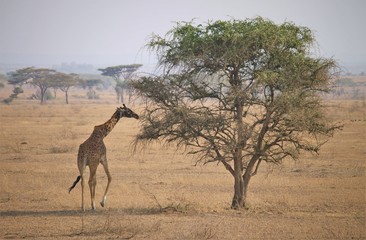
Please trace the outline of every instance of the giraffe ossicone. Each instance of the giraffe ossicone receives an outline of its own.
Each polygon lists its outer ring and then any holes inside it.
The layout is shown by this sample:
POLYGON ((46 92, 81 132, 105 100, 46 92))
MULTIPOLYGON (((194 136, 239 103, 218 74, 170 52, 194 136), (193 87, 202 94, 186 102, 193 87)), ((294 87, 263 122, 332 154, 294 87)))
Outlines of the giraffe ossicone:
POLYGON ((69 194, 81 179, 82 201, 82 210, 85 211, 84 196, 84 172, 87 166, 89 166, 90 174, 88 184, 89 184, 91 199, 91 209, 96 210, 95 203, 96 172, 99 163, 103 165, 108 181, 102 200, 100 203, 103 208, 106 202, 106 197, 112 178, 108 168, 108 164, 106 154, 106 148, 103 139, 112 131, 114 127, 121 118, 132 118, 139 119, 139 115, 134 112, 123 104, 123 107, 118 107, 115 112, 109 120, 103 124, 94 127, 93 131, 89 138, 80 145, 79 148, 77 160, 77 163, 80 175, 76 179, 72 186, 69 189, 69 194))

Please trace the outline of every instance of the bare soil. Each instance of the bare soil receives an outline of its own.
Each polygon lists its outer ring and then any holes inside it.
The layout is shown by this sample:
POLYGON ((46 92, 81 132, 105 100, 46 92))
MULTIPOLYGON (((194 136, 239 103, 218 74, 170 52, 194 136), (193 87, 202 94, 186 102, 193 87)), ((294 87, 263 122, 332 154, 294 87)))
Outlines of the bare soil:
MULTIPOLYGON (((94 125, 102 124, 109 119, 118 105, 114 101, 113 91, 93 101, 71 99, 69 106, 60 99, 51 101, 45 105, 26 99, 17 99, 10 105, 0 104, 0 239, 40 238, 105 239, 115 238, 126 239, 366 239, 366 100, 326 100, 332 119, 343 122, 345 128, 326 144, 318 156, 302 155, 297 162, 288 161, 279 166, 262 165, 257 175, 252 180, 249 191, 250 209, 235 212, 229 208, 233 190, 233 179, 221 164, 195 165, 195 160, 170 146, 153 144, 134 152, 131 143, 139 130, 139 122, 133 119, 122 119, 105 140, 112 181, 105 209, 98 205, 96 211, 90 211, 89 193, 86 198, 88 210, 81 213, 81 189, 79 184, 69 195, 68 189, 78 175, 76 160, 78 147, 91 133, 94 125)), ((97 174, 96 201, 100 202, 107 180, 103 168, 99 167, 97 174)), ((131 108, 138 112, 142 109, 136 104, 130 104, 131 108)), ((6 97, 6 89, 0 93, 6 97)))

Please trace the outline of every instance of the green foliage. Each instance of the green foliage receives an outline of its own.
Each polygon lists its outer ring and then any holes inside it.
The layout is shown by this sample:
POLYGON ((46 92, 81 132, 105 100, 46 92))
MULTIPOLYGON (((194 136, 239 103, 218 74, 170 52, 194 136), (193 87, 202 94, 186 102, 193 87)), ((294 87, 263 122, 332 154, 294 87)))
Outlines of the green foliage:
MULTIPOLYGON (((47 89, 43 94, 44 101, 55 99, 55 97, 50 89, 47 89)), ((42 94, 40 90, 38 88, 34 95, 34 97, 33 95, 34 99, 40 99, 42 98, 42 94)))
POLYGON ((23 93, 24 92, 22 88, 20 87, 16 87, 13 89, 13 93, 17 95, 23 93))
POLYGON ((104 82, 100 79, 83 79, 79 81, 79 85, 80 84, 82 88, 92 89, 92 88, 97 86, 103 83, 104 82))
POLYGON ((79 75, 75 74, 67 74, 58 72, 51 76, 52 77, 54 82, 53 86, 54 88, 58 88, 63 91, 68 91, 69 88, 77 86, 81 80, 79 79, 79 75))
POLYGON ((14 87, 13 92, 9 97, 3 100, 4 103, 9 104, 16 98, 17 98, 18 95, 24 92, 22 88, 18 86, 16 87, 14 87))
POLYGON ((4 88, 5 86, 5 82, 7 81, 7 77, 4 75, 0 73, 0 88, 4 88))
POLYGON ((91 89, 87 92, 87 98, 90 99, 99 99, 99 96, 96 94, 95 90, 91 89))
POLYGON ((236 63, 240 63, 244 64, 243 59, 248 63, 255 62, 259 64, 268 60, 268 53, 276 57, 271 59, 271 63, 274 67, 279 62, 289 56, 293 56, 293 53, 305 54, 309 46, 313 41, 313 36, 310 30, 304 27, 299 27, 291 23, 285 23, 281 25, 277 25, 270 21, 259 18, 256 19, 224 21, 219 21, 208 23, 207 26, 202 25, 194 26, 191 22, 178 23, 176 27, 168 33, 167 37, 154 36, 149 45, 152 49, 157 51, 159 58, 161 64, 170 67, 193 67, 197 70, 205 70, 209 73, 225 68, 225 64, 236 63))
POLYGON ((103 76, 109 76, 113 78, 115 80, 116 84, 115 88, 117 95, 117 101, 120 102, 124 102, 123 95, 123 93, 125 89, 129 89, 129 85, 128 82, 133 79, 134 75, 134 73, 143 65, 141 64, 132 64, 128 65, 121 65, 109 67, 103 69, 99 69, 97 70, 101 71, 103 76))
MULTIPOLYGON (((206 26, 202 25, 195 26, 191 23, 180 23, 164 37, 154 36, 148 46, 157 51, 160 64, 166 71, 163 76, 156 78, 142 78, 132 84, 141 94, 160 106, 146 111, 146 121, 143 131, 139 137, 144 139, 164 137, 171 141, 175 140, 192 146, 192 141, 200 142, 195 147, 202 148, 202 137, 207 143, 207 147, 214 145, 219 149, 226 148, 226 141, 215 143, 205 138, 216 138, 219 132, 224 130, 230 132, 229 147, 225 152, 230 153, 236 148, 238 135, 234 122, 239 109, 245 111, 243 116, 245 135, 249 136, 243 149, 246 155, 254 156, 258 150, 256 144, 262 128, 266 136, 273 139, 272 134, 282 134, 268 149, 277 148, 276 154, 259 153, 268 161, 278 161, 287 156, 298 157, 284 147, 277 147, 278 143, 288 142, 291 148, 311 150, 318 149, 307 144, 300 143, 303 136, 302 132, 328 134, 333 127, 328 128, 321 112, 319 93, 329 91, 329 82, 336 64, 332 59, 314 58, 308 53, 314 41, 311 31, 307 28, 288 23, 277 25, 270 21, 260 18, 253 19, 209 22, 206 26), (208 105, 205 101, 212 99, 219 105, 212 104, 208 105), (215 127, 219 121, 221 127, 215 127), (266 123, 267 118, 271 119, 266 123), (268 127, 273 125, 273 129, 268 127)), ((217 154, 205 154, 205 159, 217 154)))
POLYGON ((69 103, 68 98, 68 92, 71 87, 73 87, 77 86, 80 82, 81 81, 78 74, 72 74, 58 73, 53 76, 53 77, 56 81, 55 85, 52 87, 56 89, 57 88, 64 92, 65 94, 65 99, 67 105, 69 103))
MULTIPOLYGON (((17 89, 21 89, 21 86, 25 84, 29 84, 38 88, 36 95, 35 95, 37 99, 40 99, 41 103, 44 103, 46 100, 54 98, 48 90, 51 88, 59 89, 65 93, 66 103, 68 103, 68 92, 71 87, 78 85, 80 80, 78 74, 69 74, 61 73, 51 69, 41 68, 28 67, 28 68, 19 69, 13 72, 9 73, 8 83, 15 86, 14 91, 17 91, 17 89)), ((15 97, 11 96, 5 100, 9 104, 19 94, 23 92, 17 92, 15 97)))
POLYGON ((317 58, 309 53, 315 38, 309 29, 288 22, 278 25, 262 18, 253 19, 209 22, 205 25, 195 25, 190 22, 179 23, 163 37, 154 35, 148 45, 152 50, 156 51, 163 74, 157 77, 145 77, 130 83, 140 95, 147 99, 147 105, 142 117, 143 127, 141 132, 137 137, 137 141, 161 139, 187 147, 188 151, 198 157, 198 161, 211 162, 221 162, 235 179, 235 192, 232 208, 243 206, 247 185, 251 176, 255 174, 260 162, 280 163, 285 158, 297 158, 301 151, 317 153, 323 143, 320 136, 331 136, 339 126, 331 124, 324 115, 321 103, 320 94, 328 91, 330 82, 336 69, 336 62, 331 59, 317 58))
POLYGON ((81 86, 88 89, 87 96, 88 99, 99 99, 99 96, 98 96, 93 88, 103 83, 104 82, 100 79, 84 79, 80 81, 81 86))
POLYGON ((113 66, 105 68, 98 69, 98 71, 101 71, 103 76, 107 76, 112 77, 115 81, 119 81, 122 76, 124 80, 129 80, 134 72, 138 70, 142 65, 143 64, 131 64, 129 65, 123 65, 113 66))
POLYGON ((353 87, 357 86, 357 82, 356 84, 351 78, 341 78, 337 80, 336 83, 337 86, 342 86, 353 87))
POLYGON ((9 84, 22 86, 24 84, 31 84, 39 89, 40 95, 41 104, 45 102, 46 99, 45 96, 47 90, 52 87, 58 87, 59 83, 56 76, 58 74, 55 70, 43 68, 38 68, 28 67, 30 68, 25 68, 17 70, 9 74, 9 78, 8 82, 9 84))

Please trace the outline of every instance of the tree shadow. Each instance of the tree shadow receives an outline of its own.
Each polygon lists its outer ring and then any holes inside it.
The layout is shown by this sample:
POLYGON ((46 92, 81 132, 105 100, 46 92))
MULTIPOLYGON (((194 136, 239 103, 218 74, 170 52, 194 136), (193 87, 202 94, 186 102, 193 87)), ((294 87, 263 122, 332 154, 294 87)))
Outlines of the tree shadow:
POLYGON ((57 217, 64 216, 82 216, 105 215, 116 215, 120 214, 131 215, 154 215, 174 213, 183 213, 186 211, 181 211, 173 206, 167 206, 169 207, 161 208, 152 207, 150 208, 112 208, 93 210, 88 210, 84 211, 78 210, 38 210, 40 211, 34 210, 18 210, 0 211, 0 217, 36 217, 53 216, 57 217))
MULTIPOLYGON (((10 211, 0 211, 0 217, 21 217, 28 216, 32 217, 43 216, 80 216, 78 215, 85 213, 80 210, 50 210, 52 211, 46 210, 42 211, 22 210, 14 210, 10 211)), ((90 214, 89 212, 86 213, 90 214)))

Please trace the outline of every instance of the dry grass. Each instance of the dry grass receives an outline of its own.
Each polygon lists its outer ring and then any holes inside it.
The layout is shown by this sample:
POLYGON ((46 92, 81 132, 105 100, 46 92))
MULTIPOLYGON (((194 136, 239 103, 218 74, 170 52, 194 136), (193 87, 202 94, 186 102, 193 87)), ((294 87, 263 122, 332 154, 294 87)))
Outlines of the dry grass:
MULTIPOLYGON (((303 156, 298 162, 286 162, 280 166, 263 165, 258 174, 252 180, 249 192, 250 208, 246 211, 234 211, 229 209, 234 181, 221 165, 193 166, 193 160, 172 148, 155 144, 144 150, 133 153, 131 143, 139 128, 139 122, 132 119, 123 119, 105 140, 110 168, 113 178, 105 209, 98 207, 96 212, 80 212, 80 184, 69 195, 67 190, 78 174, 76 163, 78 145, 88 137, 95 125, 105 122, 112 114, 115 108, 113 91, 93 103, 81 102, 64 105, 61 100, 42 106, 35 102, 16 100, 11 106, 0 104, 0 238, 53 238, 98 239, 102 238, 145 239, 366 239, 366 174, 365 151, 366 107, 361 100, 355 101, 333 100, 327 103, 330 107, 329 113, 333 119, 343 121, 345 128, 325 145, 319 156, 303 156)), ((107 180, 101 166, 97 174, 97 201, 101 199, 107 180)))

